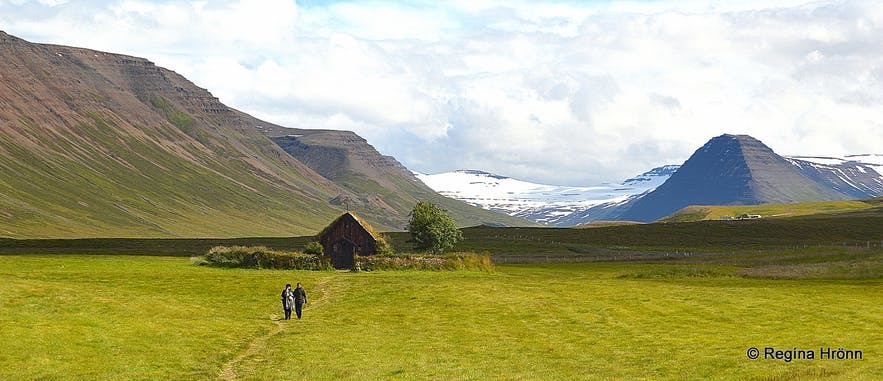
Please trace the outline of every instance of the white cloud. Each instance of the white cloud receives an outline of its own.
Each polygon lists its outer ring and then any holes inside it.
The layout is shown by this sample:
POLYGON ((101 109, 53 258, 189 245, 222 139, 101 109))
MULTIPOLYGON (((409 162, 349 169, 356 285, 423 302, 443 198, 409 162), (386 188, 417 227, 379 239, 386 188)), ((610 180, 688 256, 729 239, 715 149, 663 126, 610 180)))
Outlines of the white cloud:
POLYGON ((431 172, 473 167, 537 181, 576 184, 621 180, 653 166, 681 162, 708 139, 722 133, 750 133, 783 154, 846 154, 878 151, 883 137, 883 9, 871 1, 776 1, 544 2, 495 0, 439 2, 348 1, 298 7, 292 0, 175 2, 122 0, 113 2, 0 2, 0 23, 7 32, 38 41, 68 44, 143 56, 179 72, 233 106, 273 122, 294 127, 352 129, 414 169, 431 172))

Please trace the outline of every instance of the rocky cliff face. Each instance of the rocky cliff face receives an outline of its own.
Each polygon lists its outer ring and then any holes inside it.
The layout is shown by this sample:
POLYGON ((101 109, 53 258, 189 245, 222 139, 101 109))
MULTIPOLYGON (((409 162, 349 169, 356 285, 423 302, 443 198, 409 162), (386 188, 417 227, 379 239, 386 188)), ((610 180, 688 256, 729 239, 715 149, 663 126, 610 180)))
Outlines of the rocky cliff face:
MULTIPOLYGON (((354 174, 359 174, 366 177, 386 182, 388 174, 408 178, 414 178, 404 166, 392 157, 382 155, 363 138, 349 131, 308 130, 299 130, 289 129, 288 134, 281 136, 274 136, 269 133, 270 138, 288 152, 327 178, 333 180, 343 180, 354 174)), ((382 185, 387 186, 392 184, 387 183, 382 185)))
POLYGON ((283 128, 269 128, 261 130, 287 152, 317 172, 343 188, 345 192, 331 200, 334 204, 344 206, 357 206, 369 211, 388 225, 405 227, 399 216, 407 215, 418 201, 431 201, 446 209, 460 223, 466 225, 525 225, 530 223, 525 220, 482 209, 439 195, 416 178, 413 173, 391 156, 382 155, 362 137, 347 131, 311 130, 283 128))

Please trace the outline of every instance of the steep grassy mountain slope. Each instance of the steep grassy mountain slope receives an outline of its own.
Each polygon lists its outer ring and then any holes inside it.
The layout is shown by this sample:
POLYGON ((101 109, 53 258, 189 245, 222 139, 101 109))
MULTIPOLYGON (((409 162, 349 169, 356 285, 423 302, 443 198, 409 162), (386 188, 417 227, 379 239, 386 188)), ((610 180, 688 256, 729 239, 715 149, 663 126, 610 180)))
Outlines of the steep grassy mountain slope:
POLYGON ((689 205, 745 205, 771 203, 786 203, 850 199, 850 196, 816 182, 758 140, 746 135, 722 135, 712 139, 697 151, 663 184, 650 193, 627 205, 627 210, 617 219, 650 222, 666 216, 689 205))
POLYGON ((351 132, 344 131, 291 129, 290 128, 264 128, 262 131, 287 152, 320 174, 347 190, 349 194, 334 198, 333 203, 348 205, 370 211, 375 218, 388 225, 395 226, 401 223, 401 216, 407 214, 417 201, 423 200, 432 202, 447 210, 462 225, 491 225, 528 226, 533 224, 525 220, 486 210, 440 195, 417 179, 408 169, 392 157, 382 155, 364 139, 351 132))
MULTIPOLYGON (((0 236, 13 237, 177 236, 206 237, 314 234, 343 209, 328 201, 351 193, 297 160, 261 133, 261 128, 279 128, 225 106, 207 92, 177 74, 139 58, 60 46, 33 44, 0 32, 0 236)), ((402 226, 407 215, 385 215, 376 220, 370 211, 362 213, 382 227, 402 226)))
POLYGON ((4 34, 0 36, 0 179, 0 235, 9 236, 217 236, 309 233, 337 214, 326 200, 340 189, 279 149, 208 93, 178 75, 138 58, 59 46, 33 44, 4 34))

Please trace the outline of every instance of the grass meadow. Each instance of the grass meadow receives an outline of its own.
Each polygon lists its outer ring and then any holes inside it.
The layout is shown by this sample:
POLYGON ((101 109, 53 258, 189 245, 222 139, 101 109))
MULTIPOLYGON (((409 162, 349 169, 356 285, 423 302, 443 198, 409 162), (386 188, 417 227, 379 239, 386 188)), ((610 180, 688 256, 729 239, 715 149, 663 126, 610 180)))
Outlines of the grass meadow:
POLYGON ((662 221, 675 222, 688 222, 706 220, 721 220, 724 216, 737 217, 743 214, 753 214, 760 215, 764 218, 773 218, 803 216, 840 213, 859 212, 865 210, 870 210, 881 205, 881 199, 828 201, 782 204, 732 205, 689 206, 667 217, 662 221))
POLYGON ((415 272, 325 272, 225 269, 194 266, 184 257, 140 256, 32 255, 0 257, 0 379, 520 379, 883 379, 883 281, 879 278, 844 280, 804 279, 781 280, 748 278, 738 275, 744 266, 709 263, 634 264, 629 263, 527 264, 497 266, 493 271, 415 272), (829 347, 863 351, 863 360, 749 360, 745 352, 751 347, 785 350, 829 347), (281 321, 279 294, 284 283, 303 282, 309 297, 304 320, 281 321))

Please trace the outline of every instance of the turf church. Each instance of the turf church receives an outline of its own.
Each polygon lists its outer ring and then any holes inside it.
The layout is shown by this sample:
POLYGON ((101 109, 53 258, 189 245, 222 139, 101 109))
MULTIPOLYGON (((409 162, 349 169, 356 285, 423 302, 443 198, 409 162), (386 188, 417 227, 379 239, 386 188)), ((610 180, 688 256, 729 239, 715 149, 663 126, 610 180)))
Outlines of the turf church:
POLYGON ((355 264, 355 256, 366 256, 375 254, 377 250, 377 242, 382 239, 371 226, 353 213, 348 211, 336 219, 319 234, 319 241, 323 247, 325 255, 329 256, 333 266, 338 269, 352 269, 355 264))

